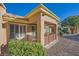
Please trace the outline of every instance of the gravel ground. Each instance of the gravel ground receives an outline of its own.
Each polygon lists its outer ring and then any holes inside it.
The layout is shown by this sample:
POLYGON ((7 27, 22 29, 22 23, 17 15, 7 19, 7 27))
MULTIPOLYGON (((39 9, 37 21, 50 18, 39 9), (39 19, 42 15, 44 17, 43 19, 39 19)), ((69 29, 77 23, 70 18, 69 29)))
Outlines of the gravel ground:
POLYGON ((71 36, 73 37, 69 36, 59 37, 59 42, 57 43, 49 49, 47 50, 48 54, 48 56, 79 56, 79 42, 78 38, 79 40, 79 35, 75 35, 77 36, 71 36))

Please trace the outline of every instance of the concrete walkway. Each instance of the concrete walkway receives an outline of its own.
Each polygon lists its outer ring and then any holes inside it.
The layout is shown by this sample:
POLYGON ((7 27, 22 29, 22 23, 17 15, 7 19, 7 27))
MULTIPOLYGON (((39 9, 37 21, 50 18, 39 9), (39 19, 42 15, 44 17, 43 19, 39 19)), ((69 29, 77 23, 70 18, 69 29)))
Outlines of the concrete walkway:
POLYGON ((49 49, 47 50, 48 54, 48 56, 79 56, 79 35, 74 35, 76 36, 69 36, 59 37, 59 42, 57 43, 49 49))

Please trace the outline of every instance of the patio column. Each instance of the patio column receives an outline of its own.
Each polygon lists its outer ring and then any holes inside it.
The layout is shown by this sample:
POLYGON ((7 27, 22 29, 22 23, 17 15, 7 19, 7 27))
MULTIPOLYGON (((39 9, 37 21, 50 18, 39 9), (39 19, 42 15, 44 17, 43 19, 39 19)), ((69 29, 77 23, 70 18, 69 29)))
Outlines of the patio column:
POLYGON ((1 53, 1 47, 3 38, 2 29, 2 15, 0 15, 0 55, 1 53))
POLYGON ((28 23, 27 28, 27 40, 31 42, 32 40, 32 25, 29 25, 28 23))
POLYGON ((44 47, 44 20, 43 19, 39 19, 38 21, 37 19, 37 42, 41 42, 41 43, 44 47))
POLYGON ((56 24, 56 40, 58 40, 58 24, 56 24))
POLYGON ((0 46, 2 43, 3 38, 2 29, 2 22, 3 18, 2 20, 2 15, 0 15, 0 46))

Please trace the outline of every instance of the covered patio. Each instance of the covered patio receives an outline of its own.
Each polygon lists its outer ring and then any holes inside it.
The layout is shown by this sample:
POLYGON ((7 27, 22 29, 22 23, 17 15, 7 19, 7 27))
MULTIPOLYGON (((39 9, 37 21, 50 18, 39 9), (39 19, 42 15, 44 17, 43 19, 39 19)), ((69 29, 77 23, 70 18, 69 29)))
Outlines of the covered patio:
POLYGON ((50 43, 54 43, 55 40, 58 40, 58 20, 57 16, 53 15, 55 14, 50 14, 52 13, 48 11, 44 6, 40 5, 38 7, 31 11, 33 12, 30 13, 26 16, 24 17, 28 19, 27 28, 27 40, 28 40, 41 43, 43 46, 49 45, 50 43))
POLYGON ((56 24, 50 23, 45 23, 45 36, 44 34, 45 40, 45 45, 46 45, 52 42, 56 39, 57 39, 56 30, 56 24))
POLYGON ((27 24, 27 40, 29 40, 29 41, 33 41, 33 42, 43 42, 42 44, 46 45, 52 42, 52 41, 57 39, 57 32, 56 32, 57 30, 56 29, 57 29, 56 24, 50 23, 49 22, 46 22, 46 21, 42 22, 40 25, 39 23, 35 23, 35 24, 27 24), (45 38, 42 40, 41 38, 45 38), (38 27, 41 26, 41 27, 38 27), (42 27, 43 26, 43 27, 42 27), (41 29, 41 30, 40 29, 41 29), (40 36, 40 37, 39 37, 40 36), (42 36, 42 37, 41 36, 42 36), (40 39, 39 39, 40 38, 40 39))

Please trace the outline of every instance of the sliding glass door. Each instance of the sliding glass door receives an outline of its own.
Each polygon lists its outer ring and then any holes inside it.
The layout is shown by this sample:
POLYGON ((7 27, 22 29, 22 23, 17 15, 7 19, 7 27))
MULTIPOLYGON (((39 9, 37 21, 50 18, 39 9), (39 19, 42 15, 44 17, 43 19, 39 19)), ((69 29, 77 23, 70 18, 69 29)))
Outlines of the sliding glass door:
POLYGON ((32 28, 32 40, 35 41, 36 39, 36 33, 37 29, 36 25, 33 25, 32 28))
POLYGON ((10 39, 22 39, 26 37, 26 26, 25 25, 15 24, 10 24, 10 39))

